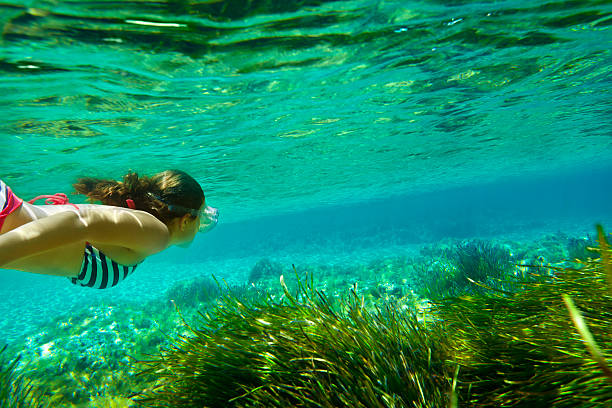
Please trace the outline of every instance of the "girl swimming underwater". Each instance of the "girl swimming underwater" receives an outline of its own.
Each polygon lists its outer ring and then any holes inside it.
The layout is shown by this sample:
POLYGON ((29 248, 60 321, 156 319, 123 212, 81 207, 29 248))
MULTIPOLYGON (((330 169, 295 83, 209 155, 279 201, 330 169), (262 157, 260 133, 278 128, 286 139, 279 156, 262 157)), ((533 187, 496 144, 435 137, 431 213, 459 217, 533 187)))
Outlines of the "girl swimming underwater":
POLYGON ((30 202, 23 202, 0 179, 0 268, 68 277, 73 284, 102 289, 114 286, 124 279, 148 256, 159 252, 173 245, 188 246, 198 231, 205 232, 217 225, 218 210, 206 205, 204 193, 199 184, 184 171, 168 170, 149 177, 139 177, 135 172, 125 175, 122 182, 112 180, 89 178, 81 178, 73 185, 77 193, 85 194, 90 201, 99 201, 103 204, 70 204, 64 194, 38 197, 30 202), (47 198, 46 205, 31 205, 34 201, 41 198, 47 198))

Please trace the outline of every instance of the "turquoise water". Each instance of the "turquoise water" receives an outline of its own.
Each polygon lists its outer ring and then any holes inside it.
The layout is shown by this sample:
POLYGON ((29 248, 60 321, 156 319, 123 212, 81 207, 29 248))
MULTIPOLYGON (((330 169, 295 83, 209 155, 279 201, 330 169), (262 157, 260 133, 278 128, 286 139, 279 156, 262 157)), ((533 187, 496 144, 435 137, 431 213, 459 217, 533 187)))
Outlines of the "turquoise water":
POLYGON ((0 4, 1 41, 0 56, 0 177, 22 198, 71 190, 70 185, 80 175, 120 178, 129 169, 148 175, 172 167, 191 173, 205 188, 208 202, 221 210, 220 225, 210 233, 198 237, 190 249, 171 249, 146 261, 134 276, 110 291, 79 290, 63 279, 2 270, 0 276, 0 342, 12 342, 53 318, 109 301, 148 301, 162 295, 174 282, 204 273, 243 283, 252 267, 263 257, 288 265, 361 265, 383 257, 418 253, 423 245, 450 239, 485 238, 536 241, 547 234, 581 237, 593 232, 595 222, 612 229, 612 188, 611 3, 606 1, 227 1, 10 1, 0 4))
POLYGON ((26 197, 46 191, 66 191, 77 174, 104 174, 118 177, 130 168, 147 174, 168 167, 185 169, 200 179, 228 223, 293 210, 485 182, 492 182, 512 176, 526 177, 610 162, 610 5, 606 2, 569 2, 527 3, 519 1, 453 2, 360 1, 240 2, 153 2, 73 1, 6 2, 2 7, 2 91, 3 177, 26 197))

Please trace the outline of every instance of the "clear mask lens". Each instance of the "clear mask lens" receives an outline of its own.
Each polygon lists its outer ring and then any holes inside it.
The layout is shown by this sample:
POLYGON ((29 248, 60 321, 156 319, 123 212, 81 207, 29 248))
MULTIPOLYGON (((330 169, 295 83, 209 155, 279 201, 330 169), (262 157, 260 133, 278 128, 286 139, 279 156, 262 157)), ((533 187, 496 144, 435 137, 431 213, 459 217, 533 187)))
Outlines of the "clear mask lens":
POLYGON ((199 232, 206 232, 211 230, 218 224, 219 211, 217 208, 206 206, 200 214, 200 223, 199 232))

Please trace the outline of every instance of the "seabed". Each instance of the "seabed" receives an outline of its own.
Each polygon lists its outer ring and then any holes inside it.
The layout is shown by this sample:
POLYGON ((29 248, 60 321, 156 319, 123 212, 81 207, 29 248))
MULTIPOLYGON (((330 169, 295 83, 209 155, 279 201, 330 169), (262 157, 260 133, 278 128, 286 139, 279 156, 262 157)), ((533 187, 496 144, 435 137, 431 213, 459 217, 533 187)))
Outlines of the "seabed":
POLYGON ((255 264, 243 285, 229 285, 208 275, 175 284, 162 298, 147 304, 106 304, 46 323, 21 342, 5 347, 0 354, 0 408, 8 407, 369 407, 608 407, 612 399, 612 252, 601 226, 594 237, 573 238, 559 235, 530 243, 493 240, 450 241, 422 247, 418 256, 387 257, 359 266, 300 265, 288 266, 264 259, 255 264))

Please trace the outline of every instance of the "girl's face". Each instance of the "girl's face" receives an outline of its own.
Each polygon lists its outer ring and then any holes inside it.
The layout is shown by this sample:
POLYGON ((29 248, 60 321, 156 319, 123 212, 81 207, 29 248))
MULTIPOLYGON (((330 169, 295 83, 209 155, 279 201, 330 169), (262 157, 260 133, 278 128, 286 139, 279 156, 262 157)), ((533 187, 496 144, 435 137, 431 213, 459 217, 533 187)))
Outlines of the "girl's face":
POLYGON ((218 209, 203 204, 196 219, 189 215, 184 216, 180 221, 179 236, 177 241, 177 245, 184 248, 189 247, 198 232, 207 232, 213 229, 216 225, 218 221, 218 209))

